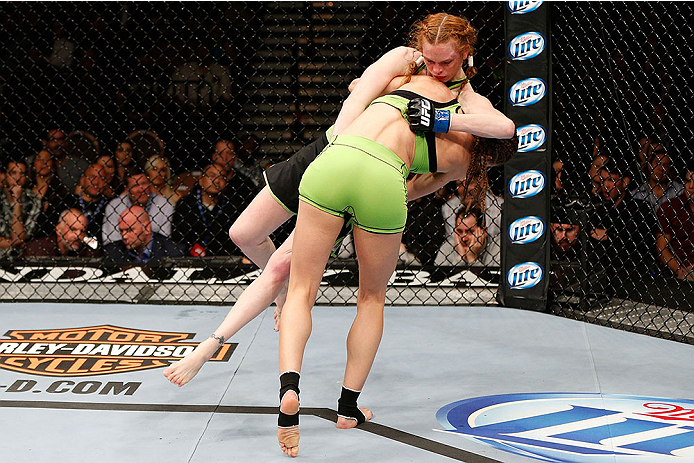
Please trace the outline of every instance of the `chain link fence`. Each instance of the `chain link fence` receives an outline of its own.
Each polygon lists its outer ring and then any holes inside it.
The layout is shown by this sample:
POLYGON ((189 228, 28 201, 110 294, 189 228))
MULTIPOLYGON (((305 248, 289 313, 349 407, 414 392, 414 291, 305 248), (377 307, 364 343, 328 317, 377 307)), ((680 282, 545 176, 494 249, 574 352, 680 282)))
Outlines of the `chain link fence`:
MULTIPOLYGON (((2 219, 0 223, 0 300, 204 303, 232 303, 259 272, 228 237, 229 227, 264 185, 263 170, 319 138, 336 118, 350 82, 387 50, 404 44, 412 22, 440 10, 467 17, 479 31, 473 87, 500 109, 503 90, 503 3, 338 2, 187 2, 183 3, 7 2, 0 5, 2 48, 0 72, 1 103, 2 219), (145 212, 154 237, 152 248, 135 245, 148 242, 142 233, 145 212), (128 209, 138 203, 145 210, 128 209)), ((490 170, 491 191, 487 198, 486 223, 456 230, 462 182, 452 183, 435 195, 411 203, 400 261, 387 297, 394 304, 493 304, 499 279, 501 169, 490 170), (474 226, 482 228, 484 243, 477 246, 483 255, 469 266, 455 249, 474 226)), ((348 240, 327 269, 318 302, 338 304, 356 300, 356 265, 348 240)), ((291 220, 270 236, 279 245, 294 228, 291 220)))
MULTIPOLYGON (((443 11, 468 17, 479 31, 473 87, 500 109, 503 95, 503 3, 291 2, 269 3, 3 3, 0 7, 2 43, 0 74, 1 102, 2 220, 0 224, 0 300, 62 300, 231 304, 259 272, 227 237, 227 230, 263 185, 262 171, 318 138, 334 122, 350 81, 388 49, 404 44, 411 23, 429 13, 443 11), (155 232, 167 237, 179 254, 144 264, 119 265, 104 258, 105 243, 122 241, 117 198, 136 197, 139 189, 163 197, 146 209, 155 232), (58 227, 69 218, 68 207, 84 212, 86 243, 68 253, 57 243, 58 227), (228 180, 219 212, 199 210, 194 199, 201 188, 221 176, 228 180), (25 234, 14 229, 17 203, 25 234)), ((554 133, 551 312, 687 342, 693 342, 691 308, 694 221, 689 193, 693 191, 691 87, 684 81, 692 72, 687 56, 692 52, 692 6, 686 3, 554 3, 553 7, 554 133)), ((390 304, 494 304, 498 279, 502 171, 490 170, 491 191, 487 198, 485 258, 464 266, 456 249, 455 214, 461 204, 460 182, 452 183, 433 196, 411 203, 401 259, 387 296, 390 304)), ((354 302, 356 290, 356 262, 347 242, 328 266, 318 301, 337 304, 354 302)), ((293 226, 292 220, 271 235, 277 244, 287 237, 293 226)), ((63 235, 80 233, 67 227, 63 235)))
POLYGON ((693 6, 687 2, 623 3, 588 2, 555 4, 553 8, 554 144, 555 195, 552 208, 553 282, 553 312, 585 320, 694 343, 692 330, 694 215, 694 183, 691 178, 694 165, 691 148, 694 141, 691 86, 686 81, 691 72, 693 6))

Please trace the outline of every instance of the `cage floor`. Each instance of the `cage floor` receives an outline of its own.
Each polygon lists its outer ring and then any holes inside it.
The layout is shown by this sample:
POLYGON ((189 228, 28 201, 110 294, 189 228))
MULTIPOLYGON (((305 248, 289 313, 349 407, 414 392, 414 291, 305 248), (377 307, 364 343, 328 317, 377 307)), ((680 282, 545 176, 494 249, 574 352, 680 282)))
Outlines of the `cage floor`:
MULTIPOLYGON (((374 412, 374 419, 359 429, 339 430, 333 425, 345 360, 345 338, 356 308, 316 306, 313 313, 313 331, 306 350, 301 380, 301 436, 299 462, 428 462, 461 461, 472 462, 589 461, 694 461, 693 410, 685 410, 694 377, 694 346, 648 337, 543 314, 499 307, 386 307, 384 336, 373 368, 359 401, 374 412), (591 397, 600 397, 606 411, 591 425, 583 418, 550 423, 552 432, 512 429, 512 424, 584 409, 591 397), (472 427, 488 425, 496 434, 453 432, 436 414, 442 407, 454 408, 459 401, 467 405, 447 418, 472 427), (608 398, 633 397, 643 403, 626 419, 608 421, 616 402, 608 398), (649 400, 681 407, 678 418, 667 408, 646 418, 644 412, 655 411, 649 400), (572 396, 576 402, 547 413, 545 405, 572 396), (598 441, 580 433, 587 428, 610 431, 598 441), (531 410, 503 407, 510 404, 540 404, 531 410), (494 416, 495 410, 508 410, 506 421, 494 416), (614 426, 629 422, 631 433, 614 426), (557 440, 575 447, 558 448, 557 440), (647 430, 634 423, 648 423, 647 430), (509 425, 500 431, 498 423, 509 425)), ((274 333, 271 307, 231 339, 224 350, 183 388, 174 387, 162 375, 163 368, 209 335, 227 312, 225 308, 204 306, 10 303, 1 305, 0 374, 0 460, 7 462, 267 462, 289 461, 280 451, 276 439, 278 333, 274 333)))

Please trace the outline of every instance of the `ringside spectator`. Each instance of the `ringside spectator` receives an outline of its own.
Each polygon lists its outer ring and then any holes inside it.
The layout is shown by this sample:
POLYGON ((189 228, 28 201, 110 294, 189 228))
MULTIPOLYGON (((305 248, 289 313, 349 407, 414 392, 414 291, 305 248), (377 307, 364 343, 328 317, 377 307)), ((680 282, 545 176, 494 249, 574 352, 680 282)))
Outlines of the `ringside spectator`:
POLYGON ((682 193, 683 187, 681 183, 671 179, 670 174, 672 162, 670 157, 662 147, 653 151, 650 157, 644 166, 647 182, 639 186, 632 191, 634 199, 648 201, 653 208, 660 206, 666 201, 675 197, 682 193))
POLYGON ((152 221, 143 206, 135 205, 124 209, 118 220, 119 240, 105 245, 104 250, 105 260, 110 263, 125 265, 130 264, 152 263, 166 257, 181 257, 183 254, 178 246, 166 237, 153 231, 152 221))
POLYGON ((152 193, 164 196, 174 207, 182 195, 172 188, 172 176, 170 162, 167 157, 159 155, 154 155, 149 157, 145 163, 144 169, 150 180, 152 193))
POLYGON ((75 189, 78 185, 80 177, 90 163, 84 158, 79 156, 69 155, 67 151, 68 145, 67 137, 63 131, 59 129, 52 129, 48 131, 45 139, 43 140, 44 148, 51 152, 55 163, 56 174, 69 194, 75 193, 75 189))
POLYGON ((104 221, 105 211, 109 199, 106 194, 108 190, 107 180, 102 172, 103 168, 101 164, 95 163, 87 168, 80 178, 80 185, 77 193, 68 195, 61 198, 56 198, 49 208, 47 215, 50 226, 54 227, 57 222, 59 214, 66 209, 77 209, 83 214, 88 224, 85 231, 87 240, 93 245, 101 244, 102 240, 102 226, 104 221))
POLYGON ((656 231, 656 243, 658 251, 658 260, 669 268, 678 279, 686 279, 694 281, 694 169, 689 168, 686 174, 686 181, 684 190, 680 195, 665 202, 657 209, 657 215, 662 231, 656 231))
POLYGON ((33 159, 33 185, 32 189, 42 201, 43 205, 43 210, 45 211, 49 203, 57 197, 62 196, 68 193, 55 174, 53 157, 49 151, 44 149, 39 152, 33 159))
POLYGON ((435 261, 437 265, 500 266, 500 249, 494 240, 489 239, 484 214, 478 206, 472 206, 468 208, 462 206, 456 213, 456 224, 453 235, 448 238, 441 247, 435 261))
POLYGON ((118 230, 118 222, 122 212, 132 206, 139 205, 146 210, 151 221, 153 231, 167 237, 171 236, 171 220, 173 215, 174 207, 165 197, 157 194, 151 194, 151 187, 149 177, 140 170, 133 169, 126 175, 126 188, 125 192, 109 201, 105 209, 102 230, 102 241, 104 245, 122 239, 118 230))
POLYGON ((41 200, 32 190, 25 187, 28 181, 27 174, 27 166, 24 160, 13 160, 7 163, 6 169, 2 173, 2 191, 0 195, 0 252, 0 258, 8 257, 15 249, 21 246, 28 240, 32 238, 36 230, 42 208, 41 200))
POLYGON ((628 188, 630 181, 630 177, 622 173, 614 166, 610 171, 605 167, 601 167, 596 174, 600 180, 596 185, 599 195, 604 199, 603 203, 596 208, 591 224, 595 227, 591 232, 591 237, 603 243, 608 259, 613 260, 615 265, 622 265, 628 262, 637 262, 641 263, 654 261, 654 251, 653 228, 655 217, 651 207, 643 201, 635 200, 628 188))
POLYGON ((57 225, 53 234, 45 237, 32 240, 27 243, 21 257, 65 257, 69 256, 84 257, 100 257, 102 252, 87 245, 86 240, 87 219, 81 211, 73 208, 74 209, 66 209, 60 213, 57 225))
POLYGON ((173 241, 181 244, 186 252, 194 256, 242 255, 242 253, 229 237, 228 231, 236 219, 249 203, 253 195, 253 185, 243 177, 235 174, 229 181, 218 164, 211 164, 206 166, 198 182, 199 186, 195 188, 193 192, 180 200, 177 205, 174 213, 172 237, 173 241))

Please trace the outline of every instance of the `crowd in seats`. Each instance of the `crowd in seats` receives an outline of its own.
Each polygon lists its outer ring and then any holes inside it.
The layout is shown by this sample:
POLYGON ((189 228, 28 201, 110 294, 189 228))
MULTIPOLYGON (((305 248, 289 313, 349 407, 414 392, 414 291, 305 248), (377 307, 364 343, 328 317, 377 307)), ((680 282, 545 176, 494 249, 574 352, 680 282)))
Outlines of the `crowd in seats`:
MULTIPOLYGON (((94 138, 88 157, 72 149, 65 131, 55 126, 47 129, 36 151, 20 159, 12 159, 4 163, 0 175, 2 184, 0 226, 0 258, 64 256, 103 257, 105 261, 120 264, 143 264, 165 257, 242 256, 241 252, 229 238, 227 230, 262 187, 262 175, 239 162, 239 156, 254 157, 258 140, 248 137, 238 144, 229 137, 220 138, 207 148, 209 155, 201 159, 202 170, 174 173, 163 145, 154 144, 154 153, 145 158, 136 146, 137 137, 129 137, 110 149, 102 150, 94 138)), ((625 256, 680 279, 694 280, 694 168, 678 176, 666 147, 651 136, 637 140, 631 166, 626 166, 597 145, 587 172, 592 188, 587 188, 593 203, 585 230, 575 221, 552 216, 550 226, 553 257, 563 260, 577 259, 581 234, 587 236, 591 251, 612 262, 625 261, 625 256)), ((487 190, 482 204, 476 203, 478 184, 460 179, 426 198, 410 202, 408 222, 402 240, 400 261, 410 265, 500 266, 501 214, 504 199, 487 190)), ((561 201, 567 201, 563 161, 553 161, 553 194, 561 201)), ((347 239, 339 257, 354 256, 347 239)), ((150 131, 138 131, 156 141, 158 137, 150 131)), ((90 134, 79 133, 84 139, 91 140, 90 134)))
MULTIPOLYGON (((78 257, 103 258, 104 262, 122 265, 153 263, 164 257, 242 256, 241 252, 229 238, 228 229, 259 190, 257 179, 248 177, 236 170, 236 146, 231 139, 221 139, 208 149, 210 153, 201 172, 184 172, 175 176, 162 144, 155 154, 144 157, 136 136, 129 137, 109 151, 96 150, 79 152, 70 149, 71 145, 62 129, 52 128, 47 130, 36 152, 22 158, 9 160, 0 167, 0 208, 0 259, 43 257, 78 257), (175 187, 175 178, 186 178, 189 183, 183 188, 175 187)), ((100 146, 90 133, 80 133, 81 138, 95 141, 94 147, 100 146)), ((137 131, 154 140, 159 139, 152 131, 137 131)))
MULTIPOLYGON (((66 255, 80 255, 90 249, 106 256, 105 247, 123 241, 122 215, 137 206, 144 208, 155 244, 163 237, 173 242, 187 256, 241 255, 228 238, 227 229, 264 183, 258 132, 241 132, 242 98, 235 98, 243 84, 237 76, 252 76, 252 57, 259 44, 257 33, 267 6, 251 3, 229 7, 196 8, 195 24, 179 28, 177 22, 168 20, 171 7, 138 6, 125 10, 107 5, 83 8, 76 4, 69 10, 84 11, 84 22, 68 29, 66 20, 36 9, 37 17, 49 16, 46 47, 35 45, 8 47, 8 81, 3 81, 8 123, 3 125, 12 140, 40 141, 40 145, 25 149, 18 143, 12 145, 15 153, 24 157, 25 177, 19 201, 11 194, 21 189, 6 186, 5 173, 12 166, 2 158, 3 215, 0 227, 3 257, 39 255, 36 241, 59 243, 67 226, 63 221, 75 221, 70 236, 87 244, 87 248, 69 251, 66 255), (213 11, 233 11, 233 15, 209 13, 213 11), (65 211, 81 211, 79 217, 65 211)), ((455 199, 449 195, 435 199, 425 198, 412 203, 402 246, 402 262, 433 265, 446 243, 456 243, 455 199)), ((499 236, 498 197, 483 206, 488 244, 499 236)), ((24 32, 39 29, 25 21, 17 26, 24 32)), ((31 4, 13 9, 34 12, 31 4)), ((274 237, 290 234, 284 227, 274 237)), ((387 18, 396 11, 387 7, 387 18)), ((35 37, 26 34, 26 43, 35 37)))
MULTIPOLYGON (((79 152, 71 150, 63 129, 53 128, 46 131, 39 150, 30 157, 33 168, 29 171, 25 160, 8 162, 2 172, 3 216, 0 225, 2 257, 102 257, 105 262, 123 265, 151 263, 165 257, 242 256, 241 252, 229 237, 228 230, 264 184, 260 167, 238 159, 258 159, 258 139, 248 134, 237 143, 229 137, 219 138, 210 148, 201 170, 175 173, 163 146, 155 142, 149 156, 144 157, 136 136, 130 136, 110 149, 98 150, 99 144, 90 133, 79 133, 84 140, 93 140, 94 150, 79 152)), ((403 237, 401 259, 402 263, 420 265, 499 265, 499 236, 502 199, 488 192, 484 205, 474 204, 476 183, 460 179, 433 195, 410 203, 409 219, 403 237)), ((145 135, 151 140, 159 140, 153 132, 141 129, 136 135, 145 135)), ((353 250, 339 255, 354 257, 353 250)))
MULTIPOLYGON (((24 159, 2 160, 1 175, 0 257, 38 255, 36 241, 53 250, 75 249, 58 245, 65 235, 77 236, 88 248, 103 253, 105 246, 123 241, 122 215, 137 206, 143 207, 153 238, 150 244, 169 240, 186 256, 240 255, 225 230, 263 184, 262 170, 257 167, 259 141, 252 132, 237 137, 220 135, 219 124, 238 124, 239 117, 227 117, 235 106, 238 70, 251 66, 254 42, 234 39, 250 35, 262 18, 255 9, 263 6, 235 6, 237 17, 207 15, 193 34, 179 37, 171 22, 160 20, 155 10, 142 16, 152 18, 133 31, 133 17, 113 16, 128 26, 113 28, 123 46, 114 48, 96 27, 107 15, 85 25, 84 34, 77 36, 58 21, 49 22, 50 44, 40 57, 32 47, 21 60, 22 46, 7 50, 17 64, 5 85, 6 107, 25 120, 13 132, 25 136, 41 124, 40 145, 21 153, 24 159), (83 130, 65 130, 79 121, 100 137, 83 130), (180 152, 196 162, 181 169, 180 152), (156 132, 166 136, 166 143, 177 147, 169 152, 156 132), (113 137, 102 144, 98 138, 113 137), (65 212, 79 210, 81 215, 65 212)), ((637 139, 629 170, 622 167, 599 137, 596 141, 588 173, 596 206, 587 235, 595 248, 613 257, 633 253, 652 259, 678 278, 693 278, 690 213, 694 204, 687 195, 690 173, 673 172, 669 120, 662 104, 652 104, 652 135, 637 139)), ((425 265, 499 265, 501 198, 488 192, 483 205, 471 202, 476 184, 461 179, 437 194, 411 203, 401 248, 401 262, 425 265)), ((552 222, 551 229, 562 258, 571 257, 581 232, 575 223, 552 222)), ((562 197, 567 183, 561 160, 553 162, 555 192, 562 197)), ((373 28, 381 33, 388 19, 399 14, 387 5, 373 28)), ((375 60, 386 47, 380 42, 363 54, 364 65, 375 60)), ((662 91, 674 88, 664 69, 649 63, 652 72, 664 73, 655 79, 669 84, 658 87, 662 91)), ((625 83, 624 72, 617 83, 625 83)))
POLYGON ((589 252, 600 261, 614 267, 643 267, 656 274, 694 281, 694 166, 685 166, 688 160, 679 160, 680 169, 675 169, 666 143, 657 136, 641 136, 635 142, 632 157, 610 154, 597 138, 592 160, 586 172, 592 186, 588 197, 589 213, 585 224, 580 224, 576 214, 568 216, 561 211, 582 193, 568 190, 562 185, 563 163, 559 158, 554 161, 553 205, 551 223, 553 257, 559 260, 576 260, 580 251, 579 237, 583 234, 588 238, 589 252))

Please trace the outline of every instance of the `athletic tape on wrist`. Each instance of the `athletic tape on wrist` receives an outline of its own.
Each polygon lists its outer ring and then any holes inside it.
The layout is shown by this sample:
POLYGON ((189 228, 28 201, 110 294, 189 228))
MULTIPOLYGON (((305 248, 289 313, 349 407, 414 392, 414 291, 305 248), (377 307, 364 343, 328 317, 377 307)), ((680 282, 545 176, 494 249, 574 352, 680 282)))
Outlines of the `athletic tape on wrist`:
POLYGON ((450 111, 446 110, 440 110, 435 110, 435 115, 433 127, 433 131, 437 133, 447 133, 450 128, 450 111))

